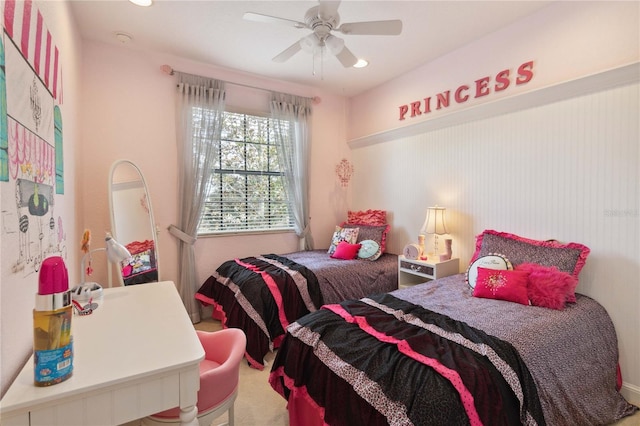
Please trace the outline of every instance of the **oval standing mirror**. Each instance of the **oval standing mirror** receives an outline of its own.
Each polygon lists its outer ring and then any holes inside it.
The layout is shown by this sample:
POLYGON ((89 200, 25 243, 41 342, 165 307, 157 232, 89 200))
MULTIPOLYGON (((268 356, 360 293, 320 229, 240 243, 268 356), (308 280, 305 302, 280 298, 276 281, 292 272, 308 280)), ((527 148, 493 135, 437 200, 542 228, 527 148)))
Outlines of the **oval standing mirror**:
POLYGON ((111 166, 109 182, 111 224, 111 231, 113 238, 128 249, 132 257, 122 262, 118 267, 121 273, 117 274, 121 285, 130 285, 159 281, 159 257, 152 206, 145 179, 140 169, 132 162, 128 160, 118 160, 111 166))

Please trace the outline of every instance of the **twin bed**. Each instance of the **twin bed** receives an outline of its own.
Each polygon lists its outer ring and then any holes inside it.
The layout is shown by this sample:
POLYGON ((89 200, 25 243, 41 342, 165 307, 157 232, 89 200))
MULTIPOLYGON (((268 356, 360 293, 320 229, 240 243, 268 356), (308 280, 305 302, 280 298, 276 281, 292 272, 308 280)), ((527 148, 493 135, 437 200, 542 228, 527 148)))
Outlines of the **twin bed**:
POLYGON ((205 281, 196 294, 196 299, 207 305, 213 305, 213 318, 220 319, 224 327, 241 328, 247 336, 246 358, 252 366, 259 369, 264 369, 264 357, 268 352, 278 348, 288 325, 308 313, 315 311, 325 304, 360 298, 370 294, 389 292, 397 288, 397 255, 383 253, 375 262, 357 259, 349 260, 330 258, 326 250, 313 250, 280 255, 271 254, 226 261, 205 281))
POLYGON ((578 294, 575 302, 561 311, 475 297, 461 274, 385 294, 324 307, 291 325, 274 361, 269 380, 272 387, 288 401, 290 425, 464 425, 472 424, 497 425, 600 425, 609 424, 634 412, 635 408, 626 402, 616 388, 618 349, 615 331, 607 312, 594 299, 578 294))
POLYGON ((387 223, 386 210, 348 211, 346 221, 335 227, 329 249, 297 252, 282 255, 270 254, 226 261, 203 283, 195 296, 201 303, 213 306, 213 317, 220 320, 224 327, 242 328, 247 337, 246 357, 252 367, 264 369, 264 357, 268 352, 278 348, 289 324, 308 313, 316 311, 324 304, 336 303, 348 299, 357 299, 370 294, 383 293, 397 289, 397 256, 386 252, 386 240, 390 227, 387 223))
POLYGON ((286 399, 291 425, 491 425, 525 424, 530 425, 609 424, 635 412, 638 408, 627 403, 619 392, 618 343, 614 327, 605 309, 590 297, 575 293, 576 280, 590 250, 583 245, 531 240, 497 231, 486 231, 478 236, 471 264, 500 257, 505 264, 491 268, 486 262, 471 274, 459 274, 399 290, 394 277, 387 290, 356 285, 357 279, 382 282, 383 272, 371 275, 373 265, 384 265, 388 257, 390 273, 397 274, 397 257, 387 254, 374 262, 340 261, 328 275, 317 264, 327 253, 297 253, 282 257, 273 255, 247 259, 244 273, 222 268, 207 281, 213 289, 205 299, 201 292, 198 299, 216 306, 227 326, 244 328, 249 340, 260 341, 259 334, 266 335, 257 350, 248 343, 247 359, 260 369, 265 352, 279 347, 269 378, 272 388, 286 399), (318 272, 319 294, 310 290, 302 299, 314 300, 314 306, 296 310, 269 296, 270 290, 261 290, 257 298, 268 300, 277 313, 265 321, 263 331, 256 331, 254 314, 243 311, 244 284, 234 287, 241 275, 260 275, 252 262, 284 265, 286 280, 294 281, 290 270, 296 270, 313 282, 313 274, 306 275, 305 267, 318 272), (349 277, 344 275, 345 268, 352 271, 349 277), (232 277, 227 281, 219 279, 225 275, 232 277))

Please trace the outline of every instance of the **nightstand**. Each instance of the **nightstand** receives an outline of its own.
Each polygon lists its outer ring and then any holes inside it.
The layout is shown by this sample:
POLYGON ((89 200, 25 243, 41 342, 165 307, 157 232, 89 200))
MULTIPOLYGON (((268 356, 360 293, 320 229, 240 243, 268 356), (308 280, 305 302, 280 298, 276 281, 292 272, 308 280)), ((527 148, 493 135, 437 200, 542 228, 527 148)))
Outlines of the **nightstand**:
POLYGON ((433 262, 428 260, 406 259, 402 254, 398 258, 398 284, 399 288, 404 288, 436 279, 460 273, 459 272, 459 259, 456 258, 441 262, 433 262))

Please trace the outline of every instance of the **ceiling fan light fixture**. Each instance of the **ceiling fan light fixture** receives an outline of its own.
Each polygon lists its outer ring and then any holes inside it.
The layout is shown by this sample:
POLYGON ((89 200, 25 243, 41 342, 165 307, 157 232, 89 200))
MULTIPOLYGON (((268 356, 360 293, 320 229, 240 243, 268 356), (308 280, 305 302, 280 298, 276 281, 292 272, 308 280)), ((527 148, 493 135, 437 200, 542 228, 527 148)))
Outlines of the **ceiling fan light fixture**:
POLYGON ((316 52, 320 46, 319 40, 314 32, 302 38, 299 42, 300 46, 304 51, 312 54, 316 52))
POLYGON ((337 55, 341 53, 343 51, 345 44, 343 39, 336 37, 332 35, 328 35, 325 40, 325 43, 328 48, 333 55, 337 55))
POLYGON ((267 23, 274 23, 312 31, 312 33, 302 38, 273 58, 275 62, 284 62, 289 59, 300 50, 310 53, 315 57, 319 56, 321 61, 324 60, 325 53, 332 53, 345 68, 356 67, 360 68, 368 66, 368 61, 360 61, 350 50, 342 39, 333 35, 332 30, 345 34, 364 35, 399 35, 402 31, 402 21, 396 20, 353 22, 340 24, 340 17, 338 10, 341 0, 318 0, 319 4, 307 10, 304 17, 304 22, 250 12, 245 13, 243 17, 246 20, 267 23))
POLYGON ((115 38, 122 44, 126 44, 132 41, 133 37, 129 34, 124 32, 118 32, 114 33, 115 38))
POLYGON ((353 68, 363 68, 368 66, 369 64, 369 62, 367 60, 363 59, 360 58, 353 66, 353 68))

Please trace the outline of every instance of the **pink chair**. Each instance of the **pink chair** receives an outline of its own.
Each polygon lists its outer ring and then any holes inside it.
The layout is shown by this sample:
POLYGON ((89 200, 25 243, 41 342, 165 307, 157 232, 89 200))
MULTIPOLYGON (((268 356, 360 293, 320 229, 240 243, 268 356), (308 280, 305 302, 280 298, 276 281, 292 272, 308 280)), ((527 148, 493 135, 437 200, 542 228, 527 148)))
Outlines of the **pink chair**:
MULTIPOLYGON (((200 364, 200 389, 197 396, 198 420, 200 426, 210 426, 213 420, 228 411, 229 415, 228 426, 234 426, 234 403, 237 396, 239 377, 239 367, 246 351, 246 336, 242 330, 233 328, 212 332, 196 331, 205 352, 205 358, 200 364)), ((180 422, 179 415, 180 411, 177 407, 153 415, 143 419, 143 425, 163 425, 180 422)))

